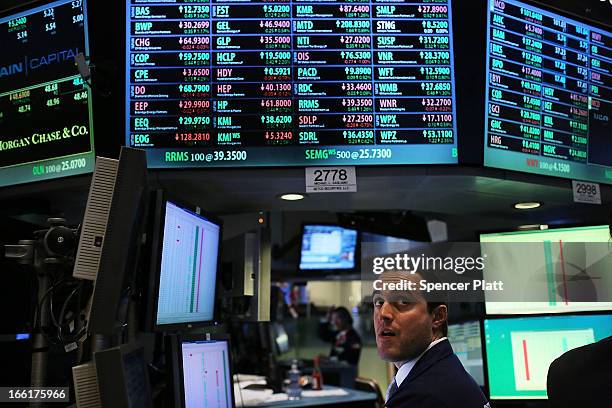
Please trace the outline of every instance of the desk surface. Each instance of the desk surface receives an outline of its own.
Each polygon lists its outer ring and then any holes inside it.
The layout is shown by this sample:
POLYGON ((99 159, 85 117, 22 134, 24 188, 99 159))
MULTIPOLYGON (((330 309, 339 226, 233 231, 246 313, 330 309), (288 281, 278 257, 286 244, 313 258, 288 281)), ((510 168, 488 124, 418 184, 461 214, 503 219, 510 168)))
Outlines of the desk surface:
POLYGON ((325 386, 323 390, 343 390, 348 394, 340 396, 304 396, 298 400, 267 401, 263 403, 255 405, 249 405, 246 401, 244 406, 271 407, 275 408, 288 407, 304 407, 327 406, 333 406, 339 404, 350 404, 352 405, 356 403, 372 401, 376 400, 376 394, 352 389, 329 386, 325 386))

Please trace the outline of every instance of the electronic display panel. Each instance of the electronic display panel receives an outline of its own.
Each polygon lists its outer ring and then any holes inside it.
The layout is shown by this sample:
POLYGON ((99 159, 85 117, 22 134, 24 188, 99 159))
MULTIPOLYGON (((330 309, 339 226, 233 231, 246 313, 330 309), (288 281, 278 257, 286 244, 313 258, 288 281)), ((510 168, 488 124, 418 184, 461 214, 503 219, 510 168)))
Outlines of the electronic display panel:
POLYGON ((230 363, 230 349, 228 340, 213 340, 209 341, 181 341, 182 371, 184 403, 184 408, 201 407, 207 407, 230 408, 234 406, 232 389, 233 385, 230 363))
POLYGON ((451 0, 437 0, 403 3, 390 0, 365 1, 357 0, 310 1, 288 0, 269 2, 261 0, 168 1, 128 0, 127 4, 126 77, 126 145, 147 149, 151 167, 277 166, 331 164, 408 164, 457 163, 457 153, 451 0))
POLYGON ((82 81, 73 58, 80 53, 88 55, 87 18, 85 1, 79 0, 61 0, 8 16, 0 16, 0 42, 2 49, 0 56, 0 186, 16 184, 84 173, 92 171, 94 162, 91 102, 91 91, 82 81))
POLYGON ((332 270, 353 269, 355 265, 358 232, 355 230, 342 228, 338 226, 322 225, 305 225, 303 230, 300 261, 300 270, 332 270))
POLYGON ((612 303, 609 295, 612 291, 612 277, 609 273, 612 244, 609 227, 605 225, 545 230, 519 231, 489 234, 481 234, 480 239, 481 245, 487 256, 482 278, 489 281, 502 280, 511 288, 524 287, 527 294, 516 293, 514 301, 505 298, 501 301, 490 291, 484 292, 486 314, 519 314, 562 313, 612 310, 612 303), (601 293, 600 301, 595 293, 585 297, 573 295, 570 285, 578 281, 587 284, 592 283, 601 293), (531 301, 523 300, 523 296, 531 301))
POLYGON ((612 335, 612 315, 570 315, 561 316, 485 319, 484 327, 488 382, 491 399, 547 399, 547 374, 551 363, 567 351, 593 343, 612 335))
POLYGON ((612 32, 596 27, 516 1, 489 0, 488 17, 486 112, 484 162, 485 166, 612 184, 612 127, 609 120, 612 115, 612 32))
POLYGON ((479 321, 470 321, 461 323, 453 324, 448 324, 448 338, 452 345, 454 352, 461 362, 465 369, 476 382, 479 386, 485 386, 483 364, 481 330, 479 321))
POLYGON ((221 231, 220 226, 206 218, 167 201, 165 205, 165 214, 163 236, 163 245, 160 271, 156 322, 158 326, 212 321, 214 316, 215 291, 216 285, 220 235, 221 231))

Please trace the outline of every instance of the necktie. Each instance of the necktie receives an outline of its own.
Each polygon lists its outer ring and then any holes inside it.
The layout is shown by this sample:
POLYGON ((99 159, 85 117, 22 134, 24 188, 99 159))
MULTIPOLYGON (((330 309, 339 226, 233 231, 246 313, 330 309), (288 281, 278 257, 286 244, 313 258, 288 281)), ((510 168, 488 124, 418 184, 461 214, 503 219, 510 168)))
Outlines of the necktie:
POLYGON ((387 390, 386 396, 386 400, 384 401, 387 401, 398 391, 398 387, 394 379, 390 385, 389 386, 387 390))

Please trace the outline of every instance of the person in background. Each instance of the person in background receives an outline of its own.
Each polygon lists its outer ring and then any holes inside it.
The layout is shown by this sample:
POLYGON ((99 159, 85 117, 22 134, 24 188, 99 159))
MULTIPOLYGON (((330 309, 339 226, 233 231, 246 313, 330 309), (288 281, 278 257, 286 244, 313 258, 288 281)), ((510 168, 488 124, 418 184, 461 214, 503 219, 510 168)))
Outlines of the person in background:
POLYGON ((343 307, 331 307, 327 315, 327 319, 319 323, 319 337, 323 340, 332 344, 329 356, 331 358, 335 357, 340 361, 344 361, 353 366, 357 366, 359 361, 362 346, 360 336, 353 327, 353 319, 349 311, 343 307))

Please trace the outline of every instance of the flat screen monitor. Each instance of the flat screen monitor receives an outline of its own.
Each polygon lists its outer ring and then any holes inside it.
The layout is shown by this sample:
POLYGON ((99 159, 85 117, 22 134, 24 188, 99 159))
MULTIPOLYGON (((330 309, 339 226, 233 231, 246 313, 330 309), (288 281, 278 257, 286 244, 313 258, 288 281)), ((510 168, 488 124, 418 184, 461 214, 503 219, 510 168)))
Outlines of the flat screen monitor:
POLYGON ((316 164, 350 165, 413 164, 452 164, 458 161, 451 0, 375 4, 293 0, 276 4, 243 0, 222 3, 186 4, 182 1, 128 0, 126 4, 126 145, 147 149, 150 166, 172 168, 188 167, 301 166, 316 164))
POLYGON ((528 3, 511 0, 488 0, 488 18, 486 112, 484 163, 488 166, 511 170, 612 184, 612 137, 612 126, 610 122, 612 115, 612 34, 609 29, 604 29, 538 8, 528 3))
POLYGON ((171 328, 176 325, 187 327, 214 321, 214 310, 221 229, 220 223, 210 218, 196 213, 171 201, 164 201, 161 217, 163 228, 160 240, 162 244, 157 287, 156 327, 161 328, 171 328))
POLYGON ((121 408, 152 408, 153 404, 147 364, 144 355, 144 349, 132 343, 94 353, 94 358, 101 406, 111 406, 121 408))
POLYGON ((472 321, 461 323, 448 325, 448 338, 452 346, 455 353, 463 365, 465 369, 480 386, 485 386, 483 363, 481 330, 479 321, 472 321))
POLYGON ((59 0, 8 15, 0 14, 0 42, 2 49, 0 56, 0 186, 11 185, 91 172, 94 167, 91 96, 91 90, 83 83, 73 58, 80 53, 89 56, 86 3, 82 0, 59 0))
POLYGON ((230 349, 228 340, 188 340, 183 338, 180 343, 182 400, 185 408, 207 407, 224 408, 234 408, 232 372, 230 365, 230 349))
POLYGON ((565 315, 559 316, 485 319, 484 326, 488 383, 491 399, 546 399, 547 395, 546 389, 548 368, 553 361, 567 351, 604 339, 612 334, 612 315, 565 315))
POLYGON ((350 270, 355 268, 356 264, 356 256, 358 236, 357 230, 349 229, 338 226, 328 225, 305 225, 303 229, 301 249, 300 266, 300 270, 350 270))
POLYGON ((484 234, 480 236, 481 246, 486 256, 484 264, 483 277, 486 281, 503 281, 505 290, 509 293, 485 291, 485 306, 487 314, 524 314, 553 313, 612 310, 612 277, 609 272, 612 262, 612 248, 609 225, 580 227, 484 234))

